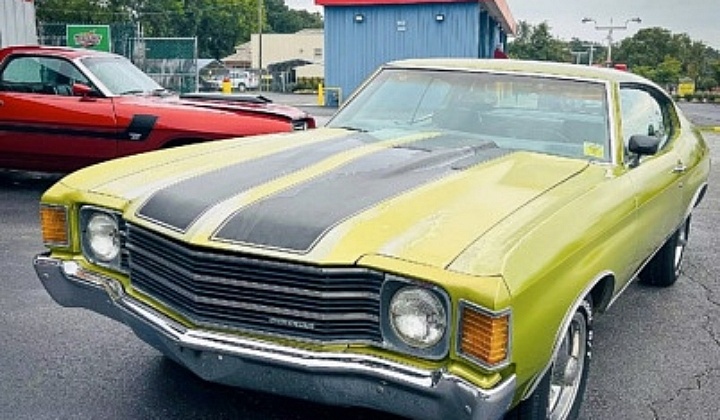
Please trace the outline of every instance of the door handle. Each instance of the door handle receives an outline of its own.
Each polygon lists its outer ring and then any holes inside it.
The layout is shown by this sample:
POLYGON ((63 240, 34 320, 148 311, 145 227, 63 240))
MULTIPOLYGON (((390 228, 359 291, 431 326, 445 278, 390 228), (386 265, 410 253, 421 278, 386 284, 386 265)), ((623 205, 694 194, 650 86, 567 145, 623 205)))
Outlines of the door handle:
POLYGON ((679 159, 676 165, 673 169, 672 172, 675 173, 682 173, 686 172, 687 168, 687 166, 681 161, 679 159))

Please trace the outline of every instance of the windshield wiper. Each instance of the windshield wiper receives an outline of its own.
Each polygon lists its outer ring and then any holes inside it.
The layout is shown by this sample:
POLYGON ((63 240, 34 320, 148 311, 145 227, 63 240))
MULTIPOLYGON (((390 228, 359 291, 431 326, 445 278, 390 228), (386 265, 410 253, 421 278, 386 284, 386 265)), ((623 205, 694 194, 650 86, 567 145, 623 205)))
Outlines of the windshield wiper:
POLYGON ((136 89, 134 90, 129 90, 118 93, 121 95, 133 95, 146 93, 142 90, 138 90, 136 89))
POLYGON ((164 88, 157 88, 152 91, 153 96, 161 96, 159 97, 171 96, 172 94, 170 91, 164 88))
POLYGON ((360 128, 348 126, 340 126, 338 127, 332 127, 334 128, 338 128, 352 131, 366 133, 364 132, 368 132, 368 130, 360 128))

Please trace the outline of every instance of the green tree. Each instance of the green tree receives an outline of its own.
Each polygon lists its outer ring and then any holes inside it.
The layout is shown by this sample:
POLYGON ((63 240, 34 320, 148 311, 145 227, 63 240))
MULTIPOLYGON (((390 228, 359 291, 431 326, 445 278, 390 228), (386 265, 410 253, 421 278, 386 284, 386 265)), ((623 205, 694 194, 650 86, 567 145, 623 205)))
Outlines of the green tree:
POLYGON ((267 28, 264 28, 270 33, 294 33, 302 29, 315 28, 323 28, 323 23, 322 16, 318 13, 310 13, 305 10, 292 10, 285 5, 284 0, 264 0, 267 17, 267 28))
POLYGON ((321 14, 289 9, 282 0, 36 0, 37 17, 40 22, 53 23, 85 23, 106 24, 125 22, 137 24, 145 37, 198 37, 199 56, 221 58, 232 53, 236 45, 248 41, 252 33, 258 33, 260 23, 264 32, 271 33, 293 33, 305 28, 323 28, 323 20, 321 14), (259 18, 258 1, 263 1, 262 23, 259 18))
POLYGON ((126 6, 124 2, 113 0, 36 0, 36 17, 40 22, 61 23, 98 24, 107 24, 119 21, 123 21, 131 19, 130 11, 126 6))
POLYGON ((709 89, 717 85, 718 77, 714 70, 714 64, 720 59, 719 52, 707 46, 702 42, 694 41, 685 33, 675 34, 666 29, 655 27, 642 29, 633 36, 623 40, 616 50, 615 58, 621 62, 627 63, 631 70, 663 85, 676 84, 681 77, 688 77, 694 80, 698 89, 709 89))
POLYGON ((177 36, 196 36, 198 40, 198 48, 200 57, 210 57, 218 59, 231 54, 238 43, 249 40, 252 32, 257 31, 259 23, 258 16, 257 0, 185 0, 183 19, 178 20, 173 32, 177 36))
POLYGON ((656 75, 656 81, 661 84, 670 84, 677 83, 681 77, 682 71, 682 64, 678 58, 667 56, 662 63, 658 64, 656 75))
POLYGON ((613 57, 614 61, 627 64, 629 68, 634 68, 638 66, 655 66, 664 61, 665 57, 670 56, 677 57, 681 47, 683 40, 679 38, 674 38, 669 30, 661 28, 646 28, 638 31, 634 36, 626 38, 620 42, 618 46, 613 49, 613 57))
POLYGON ((572 59, 568 44, 552 36, 550 32, 550 27, 547 22, 543 22, 536 26, 531 25, 521 20, 518 25, 518 36, 508 45, 508 54, 512 58, 531 60, 547 61, 570 62, 572 59))

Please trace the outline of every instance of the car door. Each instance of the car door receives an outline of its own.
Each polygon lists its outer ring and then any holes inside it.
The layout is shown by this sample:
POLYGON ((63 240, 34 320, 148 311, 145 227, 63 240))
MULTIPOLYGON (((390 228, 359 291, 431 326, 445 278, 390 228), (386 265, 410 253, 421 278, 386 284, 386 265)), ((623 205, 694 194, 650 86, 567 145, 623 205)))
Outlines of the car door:
POLYGON ((68 171, 117 156, 117 130, 112 99, 98 96, 72 96, 73 83, 91 84, 88 80, 72 62, 63 58, 35 55, 16 55, 8 58, 0 70, 0 166, 7 168, 53 171, 68 171))
POLYGON ((637 192, 636 196, 637 216, 636 220, 638 261, 644 260, 662 245, 669 235, 674 232, 683 219, 686 206, 685 194, 684 190, 686 163, 674 146, 675 140, 679 135, 679 129, 675 125, 677 120, 674 109, 665 95, 651 87, 643 85, 629 84, 620 87, 623 141, 625 142, 626 160, 629 175, 637 192), (627 151, 627 145, 630 137, 637 134, 655 136, 661 140, 660 150, 655 155, 643 157, 637 164, 632 163, 633 157, 627 151))

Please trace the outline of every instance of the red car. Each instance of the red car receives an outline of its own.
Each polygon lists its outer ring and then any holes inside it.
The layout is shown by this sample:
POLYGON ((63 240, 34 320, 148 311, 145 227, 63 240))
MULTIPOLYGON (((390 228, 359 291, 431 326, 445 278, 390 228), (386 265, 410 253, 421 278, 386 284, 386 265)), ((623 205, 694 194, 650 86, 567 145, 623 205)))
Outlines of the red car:
POLYGON ((315 128, 315 119, 299 109, 274 103, 260 96, 207 95, 197 94, 180 97, 167 91, 122 56, 95 51, 58 47, 22 46, 0 49, 0 168, 56 172, 67 172, 105 160, 152 150, 211 140, 315 128))

